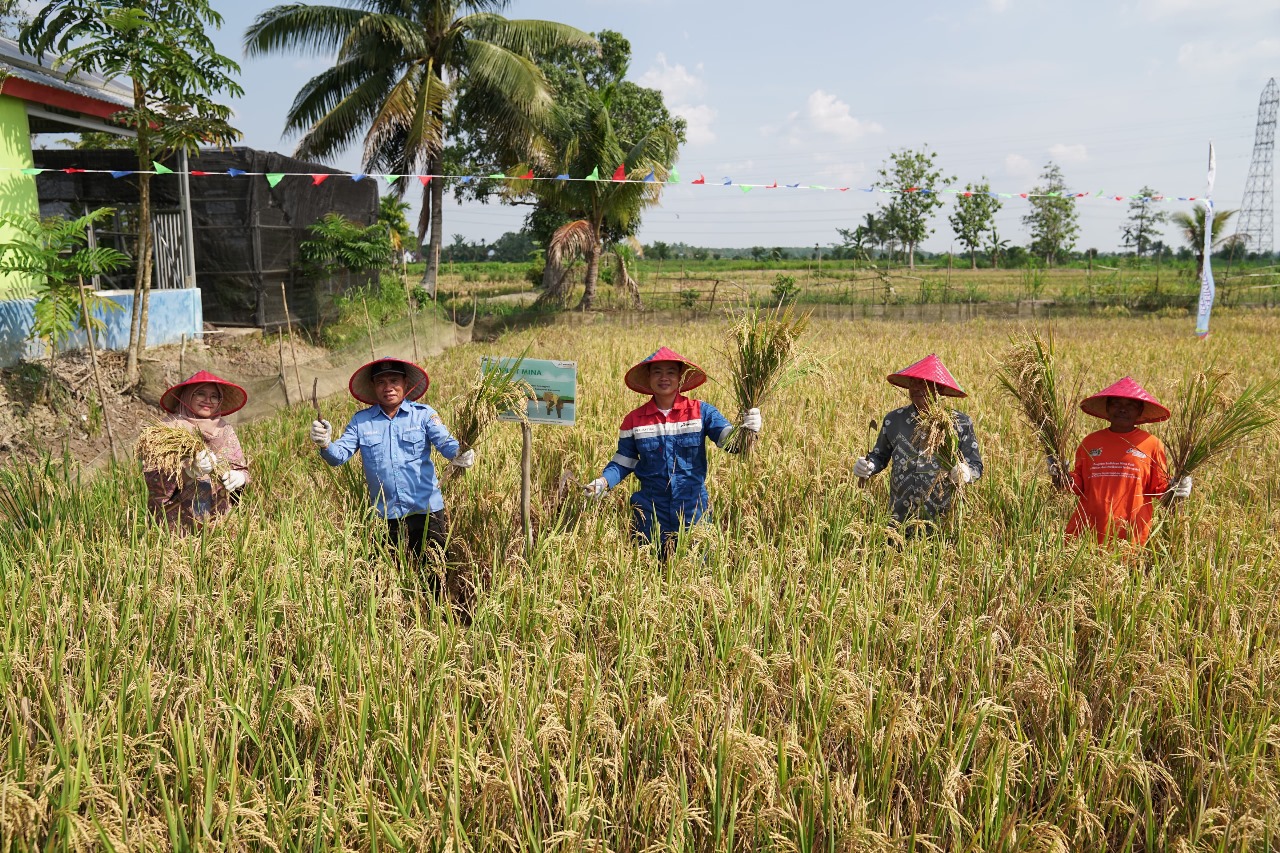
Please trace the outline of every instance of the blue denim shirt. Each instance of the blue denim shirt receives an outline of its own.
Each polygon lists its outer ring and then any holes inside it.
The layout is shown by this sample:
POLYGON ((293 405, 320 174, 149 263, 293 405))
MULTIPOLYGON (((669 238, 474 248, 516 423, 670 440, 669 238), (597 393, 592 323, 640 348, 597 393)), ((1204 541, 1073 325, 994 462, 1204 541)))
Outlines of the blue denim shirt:
POLYGON ((339 438, 320 451, 321 456, 332 466, 342 465, 358 451, 362 453, 362 462, 370 500, 376 512, 383 518, 394 519, 441 510, 444 505, 430 451, 432 445, 448 460, 458 456, 460 446, 434 409, 424 404, 404 400, 394 418, 389 418, 377 404, 357 412, 339 438))

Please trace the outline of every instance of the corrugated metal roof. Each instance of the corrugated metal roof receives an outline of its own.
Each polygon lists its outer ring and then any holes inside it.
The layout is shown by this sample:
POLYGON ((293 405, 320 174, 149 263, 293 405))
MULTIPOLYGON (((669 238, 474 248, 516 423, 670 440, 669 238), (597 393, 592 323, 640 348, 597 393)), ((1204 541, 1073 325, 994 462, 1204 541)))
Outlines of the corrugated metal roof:
POLYGON ((106 81, 101 75, 84 73, 69 74, 51 67, 52 59, 47 56, 43 62, 30 55, 22 53, 15 41, 7 38, 0 38, 0 65, 13 77, 126 108, 132 107, 132 88, 116 80, 106 81))

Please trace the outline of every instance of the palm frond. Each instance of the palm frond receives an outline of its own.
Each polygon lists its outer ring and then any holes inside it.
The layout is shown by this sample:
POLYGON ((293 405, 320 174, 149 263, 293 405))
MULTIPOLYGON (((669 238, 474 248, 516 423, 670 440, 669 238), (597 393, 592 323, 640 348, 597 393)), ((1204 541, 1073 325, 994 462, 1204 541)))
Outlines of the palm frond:
POLYGON ((242 44, 246 55, 252 58, 284 51, 296 51, 308 53, 330 54, 338 51, 361 20, 369 15, 368 11, 357 8, 294 3, 275 6, 260 13, 246 30, 242 44))
POLYGON ((548 247, 548 258, 553 263, 562 265, 586 254, 599 237, 588 220, 577 220, 561 226, 554 232, 548 247))

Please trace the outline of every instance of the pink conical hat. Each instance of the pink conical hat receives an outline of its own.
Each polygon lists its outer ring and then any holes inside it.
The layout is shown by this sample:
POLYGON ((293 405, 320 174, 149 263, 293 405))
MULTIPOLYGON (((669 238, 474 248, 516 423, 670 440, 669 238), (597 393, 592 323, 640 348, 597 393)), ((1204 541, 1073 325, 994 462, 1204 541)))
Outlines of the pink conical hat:
POLYGON ((668 348, 663 346, 628 370, 624 377, 624 381, 628 388, 641 394, 654 394, 649 384, 648 367, 653 362, 674 362, 682 364, 682 373, 683 379, 679 390, 683 392, 691 390, 703 384, 707 379, 706 373, 694 363, 668 348))
POLYGON ((222 404, 216 415, 220 416, 229 415, 244 407, 247 402, 247 393, 244 388, 207 371, 201 370, 194 374, 190 378, 167 389, 160 399, 160 405, 166 412, 182 414, 180 409, 185 408, 182 403, 182 394, 185 389, 202 384, 215 384, 220 388, 223 395, 222 404))
POLYGON ((1117 382, 1097 393, 1083 400, 1080 405, 1082 410, 1092 416, 1109 421, 1106 411, 1106 405, 1108 397, 1120 397, 1139 401, 1145 404, 1141 415, 1135 422, 1136 424, 1155 423, 1169 419, 1170 411, 1158 402, 1155 398, 1133 379, 1127 376, 1117 382))
POLYGON ((962 397, 967 396, 936 354, 931 354, 926 357, 904 369, 887 377, 888 382, 899 387, 908 388, 910 379, 920 379, 933 384, 941 396, 962 397))

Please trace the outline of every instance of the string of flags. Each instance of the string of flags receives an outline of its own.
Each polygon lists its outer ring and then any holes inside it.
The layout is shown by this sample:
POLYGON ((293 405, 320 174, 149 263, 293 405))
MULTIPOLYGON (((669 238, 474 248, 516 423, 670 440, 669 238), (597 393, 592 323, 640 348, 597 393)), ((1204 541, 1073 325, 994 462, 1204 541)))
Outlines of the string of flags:
POLYGON ((1202 201, 1204 197, 1192 196, 1158 195, 1152 196, 1117 194, 1102 190, 1095 192, 1060 191, 1056 192, 977 192, 957 188, 899 187, 875 185, 860 187, 794 183, 740 183, 727 176, 709 183, 704 174, 683 183, 677 171, 672 169, 665 180, 659 180, 651 169, 642 177, 632 177, 622 164, 608 178, 601 177, 599 166, 583 177, 574 177, 566 173, 553 176, 537 176, 531 169, 522 174, 510 175, 500 172, 485 175, 377 174, 356 173, 346 174, 298 172, 256 172, 230 168, 223 171, 192 170, 184 172, 174 170, 154 161, 152 170, 125 170, 89 169, 70 167, 59 169, 37 168, 0 168, 0 172, 17 172, 34 177, 47 172, 71 174, 107 174, 116 179, 142 174, 157 175, 185 175, 193 177, 227 176, 234 177, 263 177, 273 189, 287 177, 307 177, 313 186, 319 186, 332 177, 355 181, 383 179, 389 187, 402 179, 415 179, 425 187, 433 180, 454 181, 465 185, 482 180, 535 181, 604 181, 612 183, 624 183, 734 187, 746 194, 756 189, 897 194, 947 195, 962 196, 985 195, 998 199, 1057 197, 1072 199, 1096 199, 1113 201, 1180 202, 1202 201))

